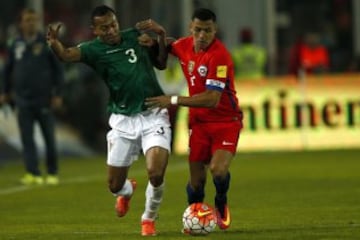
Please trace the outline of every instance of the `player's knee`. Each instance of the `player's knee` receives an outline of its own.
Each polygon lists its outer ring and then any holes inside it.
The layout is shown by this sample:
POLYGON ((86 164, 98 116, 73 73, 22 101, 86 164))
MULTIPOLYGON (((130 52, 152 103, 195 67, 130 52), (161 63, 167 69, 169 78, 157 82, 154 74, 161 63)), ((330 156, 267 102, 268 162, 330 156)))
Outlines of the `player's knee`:
POLYGON ((164 178, 164 174, 165 170, 161 168, 156 167, 152 167, 147 169, 148 173, 148 177, 151 184, 155 187, 156 187, 160 186, 163 182, 164 178))
POLYGON ((194 191, 199 192, 203 191, 205 187, 206 181, 206 180, 201 178, 193 181, 191 181, 191 185, 194 190, 194 191))
POLYGON ((158 187, 163 183, 163 179, 164 180, 162 175, 149 175, 149 180, 152 186, 157 187, 158 187))
POLYGON ((228 172, 228 168, 225 166, 214 165, 210 165, 209 168, 210 171, 213 177, 219 177, 226 176, 228 172))

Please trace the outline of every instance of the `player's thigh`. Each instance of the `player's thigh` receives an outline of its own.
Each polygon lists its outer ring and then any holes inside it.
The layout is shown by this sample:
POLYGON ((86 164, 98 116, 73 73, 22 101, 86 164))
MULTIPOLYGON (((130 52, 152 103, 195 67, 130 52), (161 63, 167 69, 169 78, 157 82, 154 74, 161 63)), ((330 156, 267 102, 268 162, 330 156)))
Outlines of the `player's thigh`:
POLYGON ((191 132, 189 140, 189 150, 190 148, 189 157, 189 161, 192 162, 200 162, 207 163, 210 161, 211 157, 211 138, 204 124, 198 124, 194 126, 193 125, 190 131, 191 132))
POLYGON ((162 111, 158 113, 152 113, 143 117, 142 122, 142 127, 143 125, 142 134, 142 148, 145 155, 146 155, 148 150, 155 147, 160 147, 167 150, 170 154, 171 150, 171 129, 167 111, 162 111))
POLYGON ((227 150, 219 149, 214 152, 214 153, 209 165, 210 172, 211 172, 213 176, 225 176, 227 173, 229 169, 231 162, 232 159, 234 155, 233 153, 227 150))
POLYGON ((158 186, 162 183, 168 161, 168 157, 171 150, 171 131, 169 119, 168 114, 166 109, 164 109, 159 112, 154 111, 148 114, 144 115, 141 122, 143 127, 141 136, 141 144, 144 154, 146 158, 146 165, 148 173, 149 178, 151 182, 154 186, 158 186))
POLYGON ((146 166, 149 177, 153 177, 160 176, 160 177, 164 176, 167 165, 168 164, 169 152, 168 150, 162 147, 156 146, 154 146, 147 150, 145 154, 146 160, 146 166))
POLYGON ((115 167, 128 167, 137 159, 140 152, 141 145, 139 141, 135 139, 129 139, 123 136, 118 130, 112 129, 107 135, 108 152, 107 153, 107 165, 115 167))
POLYGON ((236 151, 240 133, 242 127, 241 122, 233 121, 234 122, 219 123, 215 125, 209 126, 212 136, 213 141, 212 142, 212 156, 211 161, 209 166, 211 172, 213 176, 225 176, 227 173, 230 166, 231 161, 236 151))
POLYGON ((217 150, 225 150, 230 152, 235 155, 236 151, 238 142, 242 125, 241 126, 241 122, 237 121, 233 121, 231 122, 226 122, 213 124, 209 124, 208 128, 211 135, 212 141, 211 151, 213 156, 217 150))

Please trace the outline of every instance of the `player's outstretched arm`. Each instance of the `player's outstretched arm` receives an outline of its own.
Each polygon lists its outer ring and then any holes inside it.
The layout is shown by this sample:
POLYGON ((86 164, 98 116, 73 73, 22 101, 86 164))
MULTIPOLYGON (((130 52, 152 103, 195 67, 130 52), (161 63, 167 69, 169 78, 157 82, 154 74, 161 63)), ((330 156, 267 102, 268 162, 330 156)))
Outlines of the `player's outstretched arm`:
POLYGON ((47 35, 47 42, 50 47, 60 60, 64 61, 65 62, 75 62, 80 61, 81 57, 81 52, 79 48, 77 47, 72 47, 66 48, 61 42, 58 38, 60 29, 61 27, 61 23, 56 26, 51 24, 48 26, 47 35))
POLYGON ((216 107, 220 100, 222 92, 215 90, 207 90, 195 95, 187 97, 185 96, 164 96, 166 95, 161 96, 151 97, 146 99, 145 104, 150 108, 168 108, 172 105, 177 105, 190 107, 212 108, 216 107))

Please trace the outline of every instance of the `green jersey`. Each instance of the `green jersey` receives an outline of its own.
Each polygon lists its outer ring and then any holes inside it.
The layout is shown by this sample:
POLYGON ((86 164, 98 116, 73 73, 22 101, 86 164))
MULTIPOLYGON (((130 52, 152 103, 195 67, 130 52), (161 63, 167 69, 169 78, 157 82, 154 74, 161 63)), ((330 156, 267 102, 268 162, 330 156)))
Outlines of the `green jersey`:
POLYGON ((109 45, 102 42, 99 38, 86 42, 80 44, 79 47, 81 51, 81 61, 94 69, 103 79, 109 90, 110 96, 107 108, 109 112, 127 115, 132 115, 143 111, 147 109, 144 103, 145 98, 162 95, 164 94, 157 80, 150 58, 148 48, 140 45, 137 39, 140 33, 134 28, 121 31, 121 43, 114 45, 109 45))

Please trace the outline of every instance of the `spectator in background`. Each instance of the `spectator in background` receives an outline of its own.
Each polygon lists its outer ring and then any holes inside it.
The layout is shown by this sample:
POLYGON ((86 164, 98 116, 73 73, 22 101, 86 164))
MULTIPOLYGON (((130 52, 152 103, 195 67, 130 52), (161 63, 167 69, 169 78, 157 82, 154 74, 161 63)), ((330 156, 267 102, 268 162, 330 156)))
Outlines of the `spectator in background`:
POLYGON ((317 33, 310 32, 312 33, 307 33, 304 37, 304 43, 299 46, 299 68, 304 70, 307 74, 315 74, 327 72, 329 71, 329 62, 330 62, 328 49, 321 43, 320 35, 317 33))
POLYGON ((351 10, 350 1, 335 0, 333 4, 334 17, 335 39, 335 45, 331 52, 331 61, 332 71, 343 72, 354 71, 354 63, 356 63, 356 58, 354 54, 355 52, 353 48, 354 47, 353 28, 353 18, 351 14, 351 10))
POLYGON ((232 50, 232 57, 234 62, 235 74, 235 79, 259 79, 263 78, 265 74, 266 54, 265 49, 261 47, 254 43, 253 38, 253 33, 249 28, 245 28, 240 31, 239 37, 240 45, 233 49, 232 50))
POLYGON ((29 9, 25 9, 21 11, 19 18, 19 24, 20 36, 14 39, 8 50, 8 55, 4 69, 4 91, 0 96, 0 102, 4 103, 13 101, 16 105, 18 121, 23 149, 26 173, 20 180, 24 185, 39 184, 43 184, 44 182, 39 166, 39 161, 36 146, 34 139, 34 123, 38 122, 44 138, 46 146, 46 159, 47 175, 45 179, 45 183, 53 185, 58 184, 58 160, 55 137, 55 124, 52 109, 60 107, 62 103, 62 99, 60 96, 60 89, 63 82, 63 69, 59 62, 47 46, 46 39, 39 30, 39 18, 35 11, 29 9))

